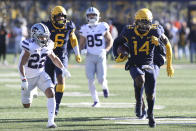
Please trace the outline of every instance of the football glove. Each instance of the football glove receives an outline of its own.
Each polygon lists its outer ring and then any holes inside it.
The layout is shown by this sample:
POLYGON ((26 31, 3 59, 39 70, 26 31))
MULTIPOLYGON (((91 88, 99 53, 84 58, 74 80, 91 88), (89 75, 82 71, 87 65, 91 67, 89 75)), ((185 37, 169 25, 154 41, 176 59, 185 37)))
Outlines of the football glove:
POLYGON ((80 55, 76 55, 75 58, 78 63, 80 63, 82 60, 80 55))
POLYGON ((124 56, 123 58, 121 52, 119 55, 115 60, 117 63, 123 62, 128 59, 128 56, 124 56))
POLYGON ((172 77, 174 74, 174 68, 171 66, 167 66, 167 71, 168 77, 172 77))
POLYGON ((157 45, 155 46, 159 45, 159 42, 157 37, 153 36, 151 38, 151 42, 155 45, 157 45))
POLYGON ((71 73, 65 68, 62 69, 63 75, 64 76, 67 78, 70 78, 71 77, 71 73))
POLYGON ((23 79, 22 80, 21 85, 21 89, 25 91, 29 90, 28 89, 28 83, 26 78, 25 78, 23 79))

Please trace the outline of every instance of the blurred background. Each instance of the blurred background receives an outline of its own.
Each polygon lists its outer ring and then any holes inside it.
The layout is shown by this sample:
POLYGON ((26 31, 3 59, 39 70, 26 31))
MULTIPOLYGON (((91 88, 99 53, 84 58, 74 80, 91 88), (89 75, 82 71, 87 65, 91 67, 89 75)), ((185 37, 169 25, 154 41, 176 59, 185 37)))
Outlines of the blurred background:
POLYGON ((127 0, 74 0, 49 0, 45 1, 37 0, 1 0, 0 3, 0 45, 1 50, 0 53, 1 63, 6 65, 8 63, 5 56, 7 53, 13 55, 13 60, 10 64, 17 62, 18 54, 20 53, 20 49, 18 45, 19 41, 26 38, 30 37, 30 28, 34 23, 43 21, 47 21, 50 17, 50 13, 51 9, 57 5, 63 6, 67 11, 69 19, 75 23, 77 28, 76 33, 78 33, 79 28, 81 25, 86 23, 85 10, 93 4, 100 12, 101 14, 101 20, 109 23, 111 28, 110 28, 114 38, 120 33, 123 27, 127 24, 132 24, 134 21, 134 15, 137 10, 144 7, 148 8, 152 11, 154 18, 154 23, 158 23, 162 25, 165 29, 165 34, 167 35, 171 42, 173 50, 173 55, 175 62, 183 60, 187 63, 196 63, 196 1, 188 1, 190 0, 182 1, 160 1, 146 0, 141 1, 127 0))

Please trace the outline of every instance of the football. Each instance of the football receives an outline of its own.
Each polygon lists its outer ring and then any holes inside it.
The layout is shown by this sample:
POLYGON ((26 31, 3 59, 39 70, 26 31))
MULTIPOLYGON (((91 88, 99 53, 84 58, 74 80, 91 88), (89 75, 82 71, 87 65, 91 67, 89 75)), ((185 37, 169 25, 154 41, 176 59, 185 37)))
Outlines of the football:
POLYGON ((121 52, 121 57, 128 56, 129 55, 129 51, 128 47, 124 46, 125 45, 120 45, 117 49, 118 56, 121 52))

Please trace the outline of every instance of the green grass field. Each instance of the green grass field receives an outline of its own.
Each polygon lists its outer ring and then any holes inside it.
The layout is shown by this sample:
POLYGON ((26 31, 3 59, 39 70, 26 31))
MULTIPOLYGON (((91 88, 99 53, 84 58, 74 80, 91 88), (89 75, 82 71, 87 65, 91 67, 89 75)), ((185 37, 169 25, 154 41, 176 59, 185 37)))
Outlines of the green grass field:
MULTIPOLYGON (((196 131, 196 65, 188 64, 179 65, 179 64, 174 65, 175 69, 175 76, 172 78, 168 78, 166 74, 165 67, 162 68, 158 79, 155 109, 154 111, 157 124, 156 128, 152 129, 147 126, 148 120, 137 120, 134 113, 134 102, 133 82, 128 72, 124 71, 124 67, 120 65, 115 66, 111 65, 114 62, 109 62, 108 69, 108 77, 107 77, 110 90, 110 97, 106 99, 103 96, 101 86, 96 83, 97 89, 100 95, 101 107, 99 108, 92 108, 91 105, 93 103, 87 85, 87 80, 85 77, 84 67, 82 63, 79 66, 71 65, 69 69, 72 75, 71 79, 66 80, 66 88, 59 114, 55 119, 58 128, 54 129, 46 129, 47 119, 46 97, 40 92, 38 98, 34 99, 31 109, 26 109, 22 108, 20 92, 20 81, 16 65, 0 66, 0 131, 28 131, 32 130, 36 131, 41 130, 90 131, 149 131, 153 130, 158 131, 196 131)), ((8 63, 12 63, 10 59, 8 63)))

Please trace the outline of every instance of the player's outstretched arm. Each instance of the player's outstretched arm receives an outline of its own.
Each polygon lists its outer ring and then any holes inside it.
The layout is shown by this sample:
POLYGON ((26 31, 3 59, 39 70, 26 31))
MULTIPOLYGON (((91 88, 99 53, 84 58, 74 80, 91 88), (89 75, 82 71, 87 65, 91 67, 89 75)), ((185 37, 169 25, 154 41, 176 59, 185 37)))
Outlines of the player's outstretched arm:
POLYGON ((169 77, 172 77, 174 74, 174 69, 172 65, 172 50, 171 45, 168 39, 165 35, 164 33, 161 37, 162 40, 163 38, 163 41, 166 47, 166 53, 167 67, 167 73, 169 77))
POLYGON ((69 71, 65 68, 61 61, 54 53, 53 51, 52 53, 48 55, 48 56, 56 66, 62 70, 64 76, 67 78, 71 77, 71 75, 69 71))
POLYGON ((80 63, 82 60, 80 55, 78 42, 77 38, 74 32, 72 32, 70 36, 70 39, 71 45, 73 49, 75 54, 75 58, 78 63, 80 63))
POLYGON ((24 66, 27 62, 29 58, 30 54, 28 51, 24 50, 21 52, 21 53, 19 61, 19 66, 18 64, 20 74, 22 79, 22 77, 25 77, 25 71, 24 66))
POLYGON ((64 66, 61 61, 54 53, 53 51, 52 53, 48 55, 48 56, 57 67, 61 69, 65 67, 64 66))
POLYGON ((21 82, 21 86, 22 90, 27 90, 28 88, 28 84, 25 74, 25 70, 24 66, 27 62, 29 58, 30 54, 28 51, 24 50, 22 50, 19 60, 19 63, 18 68, 20 73, 22 84, 21 82))
POLYGON ((110 32, 108 31, 107 31, 104 36, 104 38, 105 38, 107 43, 106 46, 106 52, 108 52, 111 48, 113 44, 113 39, 110 32))

